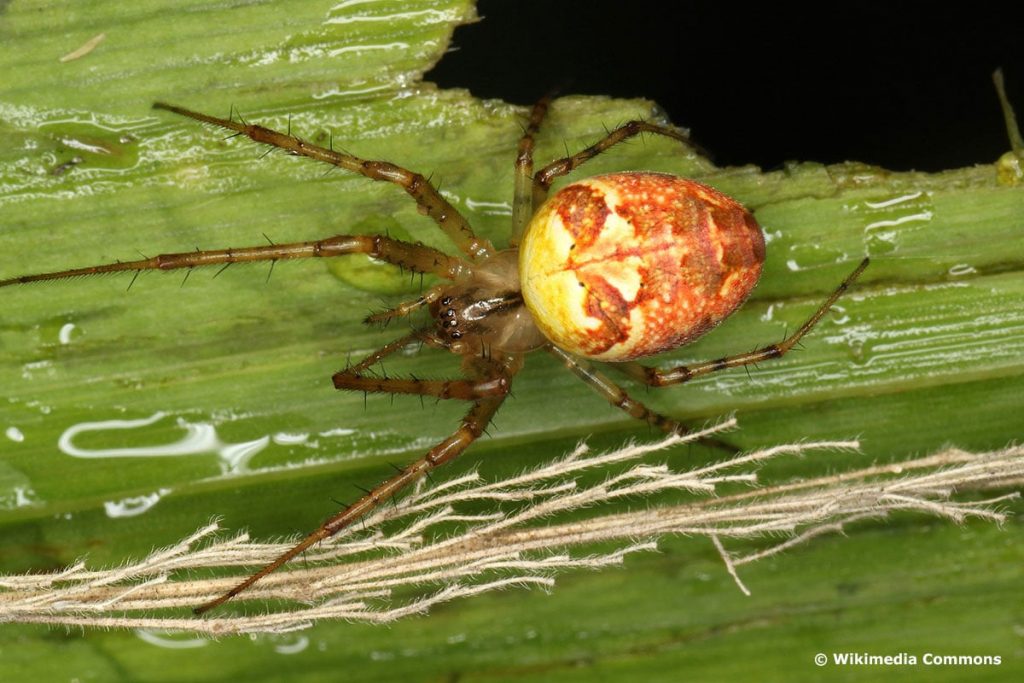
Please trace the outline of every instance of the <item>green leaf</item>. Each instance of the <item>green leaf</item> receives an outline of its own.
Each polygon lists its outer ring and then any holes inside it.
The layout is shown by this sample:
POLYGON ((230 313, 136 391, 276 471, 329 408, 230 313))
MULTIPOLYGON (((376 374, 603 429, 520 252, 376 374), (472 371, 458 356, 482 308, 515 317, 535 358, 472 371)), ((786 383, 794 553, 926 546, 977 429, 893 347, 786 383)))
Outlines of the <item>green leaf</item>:
MULTIPOLYGON (((318 3, 33 3, 14 0, 0 28, 0 195, 0 277, 136 258, 139 254, 303 240, 398 225, 413 238, 450 251, 451 246, 400 190, 280 154, 149 108, 155 99, 254 122, 430 174, 479 232, 501 244, 509 229, 512 165, 524 111, 418 82, 446 48, 453 26, 475 18, 471 3, 457 0, 318 3), (78 60, 58 61, 102 32, 105 38, 78 60)), ((110 565, 175 541, 215 516, 260 538, 311 530, 345 498, 451 432, 465 406, 343 394, 332 390, 331 373, 398 334, 360 326, 365 313, 395 302, 389 283, 358 287, 320 262, 279 263, 269 280, 265 267, 236 267, 221 275, 145 273, 127 293, 130 275, 90 278, 0 290, 0 490, 4 572, 51 571, 88 554, 90 565, 110 565), (189 455, 114 457, 183 440, 189 428, 209 434, 189 455), (111 420, 152 421, 146 426, 115 430, 111 420), (142 513, 140 499, 160 500, 142 513)), ((387 629, 327 623, 299 635, 224 640, 184 652, 158 648, 136 633, 70 633, 7 624, 0 635, 5 667, 12 680, 191 680, 421 677, 664 680, 721 678, 731 674, 790 680, 816 676, 811 659, 818 651, 1001 653, 1005 664, 971 673, 1002 681, 1019 660, 1019 588, 1024 562, 1018 521, 1001 530, 979 522, 962 527, 910 517, 859 526, 847 539, 831 538, 744 569, 753 598, 740 595, 707 542, 668 539, 660 555, 630 558, 625 569, 563 576, 553 594, 516 590, 453 604, 387 629)), ((697 177, 754 208, 769 237, 766 271, 752 301, 714 333, 663 360, 701 360, 750 349, 794 330, 865 253, 873 262, 855 289, 805 341, 805 349, 776 362, 638 396, 664 412, 698 423, 735 410, 743 428, 734 438, 744 448, 803 439, 861 437, 864 454, 792 462, 765 473, 779 480, 928 452, 949 443, 968 449, 997 448, 1021 436, 1024 359, 1024 192, 987 165, 930 175, 807 163, 768 173, 753 168, 719 169, 667 140, 621 146, 587 165, 587 173, 642 168, 697 177)), ((489 438, 439 477, 479 464, 490 477, 549 459, 589 434, 599 446, 648 435, 548 358, 531 356, 489 438)), ((653 114, 651 102, 568 96, 557 101, 538 142, 537 159, 552 159, 590 143, 619 122, 653 114)), ((455 374, 458 360, 428 351, 387 365, 390 373, 455 374)))

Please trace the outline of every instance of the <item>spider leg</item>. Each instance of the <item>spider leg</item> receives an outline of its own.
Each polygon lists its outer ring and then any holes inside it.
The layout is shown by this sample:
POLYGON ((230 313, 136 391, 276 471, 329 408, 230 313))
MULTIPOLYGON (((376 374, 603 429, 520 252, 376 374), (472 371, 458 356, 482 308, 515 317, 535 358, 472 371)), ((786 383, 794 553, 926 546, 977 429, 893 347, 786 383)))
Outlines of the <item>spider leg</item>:
POLYGON ((515 187, 512 212, 513 228, 509 246, 515 246, 519 241, 525 228, 533 214, 535 209, 533 198, 533 166, 534 137, 538 131, 547 113, 552 98, 550 94, 540 99, 532 108, 527 127, 519 143, 517 156, 515 162, 515 187))
POLYGON ((486 398, 503 396, 508 393, 511 379, 507 374, 497 374, 493 377, 480 379, 430 380, 413 377, 408 378, 368 376, 353 368, 336 373, 333 377, 334 386, 340 390, 347 390, 378 393, 405 394, 429 396, 441 399, 477 400, 486 398))
POLYGON ((576 154, 568 155, 549 164, 536 173, 533 178, 533 189, 534 205, 539 205, 546 197, 549 188, 555 178, 566 175, 587 161, 597 156, 617 144, 644 132, 665 136, 689 144, 689 136, 684 130, 668 126, 650 123, 645 121, 635 120, 626 123, 613 130, 600 140, 576 154))
POLYGON ((406 335, 390 342, 379 349, 369 354, 357 363, 347 368, 345 372, 359 373, 371 367, 379 362, 384 358, 396 352, 401 350, 414 342, 421 341, 427 334, 425 330, 415 330, 406 335))
POLYGON ((214 250, 198 250, 190 252, 161 254, 151 258, 30 275, 0 280, 0 287, 39 281, 53 280, 120 271, 167 270, 215 265, 228 265, 241 262, 274 261, 291 259, 329 257, 361 253, 418 272, 432 273, 447 279, 457 279, 470 271, 470 267, 466 262, 424 245, 405 242, 382 236, 338 235, 323 240, 214 250))
POLYGON ((651 410, 642 403, 630 397, 623 388, 595 368, 587 361, 572 355, 550 344, 543 347, 613 406, 622 410, 631 416, 667 432, 685 433, 689 430, 679 422, 651 410))
POLYGON ((440 298, 445 290, 445 287, 434 287, 421 295, 421 296, 414 300, 402 302, 393 308, 386 310, 372 313, 365 318, 363 322, 368 325, 381 324, 385 324, 396 318, 408 316, 418 309, 431 303, 440 298))
POLYGON ((503 396, 508 393, 511 382, 511 373, 504 370, 487 368, 483 375, 453 380, 428 380, 414 377, 408 378, 368 376, 363 373, 386 357, 417 341, 427 343, 433 341, 432 335, 426 330, 416 330, 391 342, 369 354, 357 363, 332 375, 336 389, 378 393, 408 394, 434 397, 440 399, 456 399, 472 401, 485 398, 503 396))
POLYGON ((745 353, 737 354, 702 363, 663 370, 635 362, 617 363, 617 367, 631 377, 648 385, 656 387, 684 383, 698 377, 729 368, 754 364, 766 360, 780 358, 793 348, 820 320, 870 263, 866 257, 842 282, 827 299, 801 327, 782 341, 745 353))
POLYGON ((364 159, 345 153, 311 144, 294 136, 259 126, 199 113, 178 106, 157 102, 152 108, 169 111, 202 122, 218 126, 245 135, 254 141, 282 149, 292 154, 324 162, 359 174, 373 180, 390 182, 399 186, 415 200, 421 211, 431 218, 448 235, 461 251, 472 259, 485 258, 494 253, 494 248, 488 240, 476 236, 466 219, 451 205, 425 177, 386 161, 364 159))
MULTIPOLYGON (((378 507, 381 503, 429 473, 433 469, 456 458, 481 436, 505 398, 501 396, 476 400, 455 432, 429 450, 426 455, 401 469, 393 476, 381 483, 355 502, 325 521, 320 527, 273 561, 220 596, 194 609, 195 614, 201 614, 220 605, 250 587, 258 581, 317 543, 332 536, 378 507)), ((494 363, 491 371, 514 373, 519 367, 508 368, 504 364, 494 363)), ((487 376, 479 378, 484 381, 488 380, 487 376)))

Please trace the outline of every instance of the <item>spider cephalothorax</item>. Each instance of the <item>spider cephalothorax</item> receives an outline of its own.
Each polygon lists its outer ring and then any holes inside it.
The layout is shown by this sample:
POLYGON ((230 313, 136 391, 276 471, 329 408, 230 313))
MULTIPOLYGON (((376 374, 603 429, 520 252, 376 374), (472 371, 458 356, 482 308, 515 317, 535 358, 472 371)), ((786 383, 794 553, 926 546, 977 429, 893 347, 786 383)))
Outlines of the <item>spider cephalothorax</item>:
POLYGON ((520 353, 540 348, 547 342, 525 306, 519 284, 518 265, 518 250, 508 249, 497 253, 468 268, 468 274, 458 281, 441 287, 430 304, 430 314, 436 322, 436 334, 446 348, 457 354, 481 354, 493 352, 520 353))
POLYGON ((639 364, 636 360, 683 345, 713 328, 745 300, 758 279, 764 258, 764 238, 753 216, 740 203, 701 183, 660 173, 636 172, 600 176, 568 185, 548 199, 550 184, 615 144, 645 131, 686 142, 685 133, 671 127, 639 121, 629 122, 582 151, 533 172, 533 145, 549 105, 545 98, 534 107, 517 153, 510 248, 499 251, 487 240, 476 235, 466 220, 423 176, 385 161, 366 160, 259 126, 159 103, 153 106, 245 135, 253 140, 401 187, 456 245, 462 257, 384 236, 337 235, 318 241, 166 254, 139 260, 0 279, 0 286, 117 271, 168 270, 229 263, 364 254, 416 272, 434 274, 444 281, 418 298, 367 319, 371 323, 407 316, 426 305, 432 323, 390 343, 332 377, 336 389, 409 394, 470 401, 471 408, 453 434, 331 518, 286 553, 227 592, 196 609, 197 614, 224 602, 321 540, 330 537, 436 467, 457 457, 482 433, 506 398, 526 352, 543 348, 614 406, 660 429, 683 431, 681 423, 646 408, 589 361, 613 362, 626 375, 651 387, 682 383, 713 372, 782 356, 794 346, 819 320, 868 263, 866 258, 807 321, 783 342, 728 357, 664 370, 639 364), (379 376, 370 369, 389 355, 420 342, 461 355, 465 377, 447 380, 379 376))

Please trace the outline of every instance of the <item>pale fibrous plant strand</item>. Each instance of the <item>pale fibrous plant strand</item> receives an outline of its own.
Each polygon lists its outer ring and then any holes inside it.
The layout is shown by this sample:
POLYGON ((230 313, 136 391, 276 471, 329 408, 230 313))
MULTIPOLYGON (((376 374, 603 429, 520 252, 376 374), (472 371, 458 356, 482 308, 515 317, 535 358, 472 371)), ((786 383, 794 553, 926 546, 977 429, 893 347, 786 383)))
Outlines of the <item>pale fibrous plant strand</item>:
POLYGON ((619 565, 628 554, 656 550, 658 539, 672 533, 707 537, 740 590, 748 595, 758 587, 744 584, 740 567, 828 533, 841 533, 858 520, 881 519, 893 511, 913 511, 961 522, 970 517, 1002 523, 1001 503, 1017 496, 1016 492, 982 500, 956 501, 951 496, 960 490, 1015 489, 1024 484, 1024 447, 1014 446, 991 453, 970 453, 951 448, 926 457, 770 486, 758 480, 757 467, 770 459, 858 449, 857 441, 807 442, 762 449, 696 468, 678 465, 680 446, 736 427, 730 418, 698 432, 596 453, 583 444, 559 459, 493 483, 473 472, 433 485, 423 484, 393 506, 380 507, 366 519, 306 553, 306 562, 295 562, 238 596, 235 601, 271 602, 273 610, 241 615, 225 609, 202 618, 184 616, 190 608, 223 592, 242 574, 277 557, 291 543, 255 543, 244 534, 219 539, 216 520, 173 545, 114 569, 90 569, 81 561, 60 572, 0 577, 0 621, 98 628, 163 629, 210 635, 294 631, 326 619, 384 623, 429 611, 435 605, 497 589, 552 588, 557 574, 566 570, 619 565), (743 555, 727 549, 730 539, 766 539, 763 548, 743 555), (199 578, 218 568, 233 574, 222 578, 199 578))
POLYGON ((1024 152, 1024 139, 1019 128, 1014 109, 1006 93, 1003 73, 1001 68, 997 68, 992 75, 993 80, 997 93, 1004 118, 1005 125, 1012 150, 1019 154, 1024 152))

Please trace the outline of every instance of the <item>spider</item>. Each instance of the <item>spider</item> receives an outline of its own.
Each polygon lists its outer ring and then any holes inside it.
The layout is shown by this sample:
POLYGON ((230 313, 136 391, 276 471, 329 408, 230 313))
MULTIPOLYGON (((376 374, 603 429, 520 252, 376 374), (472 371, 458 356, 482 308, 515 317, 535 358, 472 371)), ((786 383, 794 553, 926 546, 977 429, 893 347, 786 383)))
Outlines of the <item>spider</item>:
POLYGON ((428 308, 432 322, 396 339, 333 376, 334 387, 343 390, 408 394, 466 401, 472 404, 457 430, 423 455, 334 515, 277 559, 195 610, 198 615, 229 600, 316 543, 329 538, 435 468, 453 460, 480 437, 504 401, 528 351, 542 350, 552 355, 612 405, 662 430, 684 432, 683 424, 646 408, 592 363, 610 362, 632 379, 656 387, 683 383, 704 375, 783 356, 811 330, 869 263, 866 257, 801 327, 782 341, 749 352, 665 370, 636 362, 690 342, 713 328, 742 304, 759 279, 765 254, 763 233, 751 213, 735 200, 704 184, 654 171, 613 173, 574 182, 548 197, 552 183, 618 143, 646 132, 687 143, 684 131, 646 121, 629 121, 578 153, 561 158, 534 172, 533 145, 549 107, 550 97, 534 105, 516 155, 511 234, 507 248, 500 250, 474 232, 468 223, 425 177, 386 161, 367 160, 241 120, 221 118, 158 102, 154 107, 248 136, 251 140, 401 187, 455 244, 461 256, 384 236, 338 235, 315 241, 163 254, 151 258, 2 279, 1 286, 119 271, 168 270, 237 263, 365 254, 415 272, 435 274, 443 281, 412 300, 367 317, 367 324, 384 323, 428 308), (377 376, 369 370, 385 358, 415 342, 459 355, 465 377, 445 380, 377 376))

